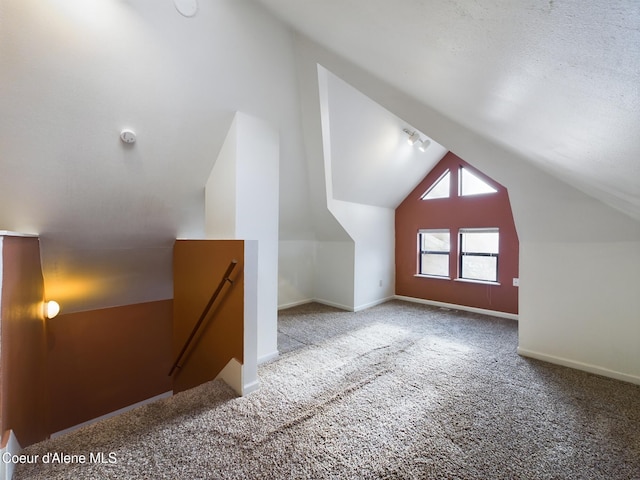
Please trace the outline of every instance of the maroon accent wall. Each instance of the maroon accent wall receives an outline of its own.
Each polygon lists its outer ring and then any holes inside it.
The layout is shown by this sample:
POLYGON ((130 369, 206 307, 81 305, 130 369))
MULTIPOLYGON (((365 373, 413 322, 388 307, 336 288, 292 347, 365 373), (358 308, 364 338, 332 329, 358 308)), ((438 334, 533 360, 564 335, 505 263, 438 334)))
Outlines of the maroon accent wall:
POLYGON ((172 299, 61 315, 47 321, 48 331, 48 373, 50 396, 50 431, 54 433, 172 390, 171 380, 167 375, 171 363, 172 311, 172 299))
POLYGON ((415 298, 442 302, 514 314, 518 314, 518 288, 513 286, 512 278, 518 278, 519 243, 506 188, 491 179, 454 154, 449 152, 432 170, 396 209, 395 223, 396 231, 396 294, 415 298), (498 279, 500 286, 456 281, 458 274, 457 254, 458 250, 458 230, 462 228, 477 228, 498 226, 500 233, 500 249, 498 279), (417 235, 419 230, 449 228, 451 232, 450 279, 442 279, 418 277, 417 235), (498 193, 457 197, 459 166, 464 166, 497 189, 498 193), (451 173, 451 198, 422 200, 421 196, 448 168, 451 173))
POLYGON ((39 240, 35 238, 4 236, 2 244, 2 300, 0 313, 1 323, 0 395, 1 427, 2 432, 12 429, 23 447, 42 440, 48 437, 45 357, 46 353, 46 343, 45 324, 42 312, 44 296, 44 285, 40 262, 39 240))
POLYGON ((174 393, 191 388, 214 379, 233 357, 242 363, 244 351, 244 242, 240 240, 178 240, 174 246, 174 301, 173 348, 174 362, 177 357, 232 260, 237 260, 237 264, 231 275, 233 285, 225 284, 209 315, 204 321, 181 363, 182 367, 174 373, 174 393))

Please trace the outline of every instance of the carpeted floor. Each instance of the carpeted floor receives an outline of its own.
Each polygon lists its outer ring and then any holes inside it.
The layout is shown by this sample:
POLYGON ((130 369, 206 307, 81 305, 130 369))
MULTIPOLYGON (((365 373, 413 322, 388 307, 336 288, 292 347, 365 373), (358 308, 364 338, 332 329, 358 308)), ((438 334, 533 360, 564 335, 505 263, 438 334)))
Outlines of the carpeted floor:
POLYGON ((517 356, 517 324, 513 321, 395 301, 353 314, 313 303, 279 313, 279 359, 260 367, 261 389, 240 399, 224 384, 216 381, 28 448, 24 453, 39 456, 38 463, 18 466, 14 479, 23 479, 510 479, 640 479, 640 387, 517 356), (43 463, 43 455, 57 453, 86 457, 86 463, 43 463), (96 462, 101 453, 106 463, 96 462))

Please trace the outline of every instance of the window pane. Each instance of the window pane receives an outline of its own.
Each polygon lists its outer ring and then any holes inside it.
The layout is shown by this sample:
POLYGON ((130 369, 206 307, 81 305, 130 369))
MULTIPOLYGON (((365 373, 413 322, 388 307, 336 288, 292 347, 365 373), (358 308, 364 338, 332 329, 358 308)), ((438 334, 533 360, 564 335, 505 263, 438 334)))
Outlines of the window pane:
POLYGON ((450 252, 450 232, 422 232, 420 235, 422 240, 421 249, 423 251, 433 251, 450 252))
POLYGON ((462 232, 462 246, 461 248, 463 252, 486 253, 499 254, 499 234, 496 230, 495 232, 462 232))
POLYGON ((497 190, 475 175, 465 168, 460 168, 460 178, 459 180, 460 184, 459 191, 462 196, 490 193, 496 193, 497 190))
POLYGON ((426 200, 440 198, 448 198, 450 191, 450 173, 451 172, 447 171, 430 187, 422 197, 423 200, 426 200))
POLYGON ((421 254, 421 270, 419 274, 449 277, 449 255, 443 254, 421 254))
POLYGON ((462 257, 461 270, 461 278, 470 279, 490 281, 497 281, 497 258, 495 257, 465 255, 462 257))

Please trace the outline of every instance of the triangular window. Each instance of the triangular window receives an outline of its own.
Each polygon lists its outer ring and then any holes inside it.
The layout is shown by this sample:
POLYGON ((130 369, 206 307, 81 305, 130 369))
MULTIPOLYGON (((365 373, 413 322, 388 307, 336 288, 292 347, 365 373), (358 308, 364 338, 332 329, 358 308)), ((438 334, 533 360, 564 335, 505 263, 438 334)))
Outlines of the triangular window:
POLYGON ((439 177, 437 181, 433 183, 420 199, 424 200, 428 200, 440 198, 448 198, 450 195, 450 171, 448 170, 439 177))
POLYGON ((459 196, 465 196, 492 193, 496 193, 497 189, 493 187, 466 168, 462 167, 460 168, 459 183, 459 196))

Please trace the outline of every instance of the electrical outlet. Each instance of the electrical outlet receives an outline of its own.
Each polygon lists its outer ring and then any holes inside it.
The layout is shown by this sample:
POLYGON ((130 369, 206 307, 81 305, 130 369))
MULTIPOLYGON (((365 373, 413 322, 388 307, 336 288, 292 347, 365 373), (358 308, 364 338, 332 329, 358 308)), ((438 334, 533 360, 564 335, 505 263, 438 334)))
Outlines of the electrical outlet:
POLYGON ((513 278, 513 286, 515 287, 519 287, 519 278, 513 278))

